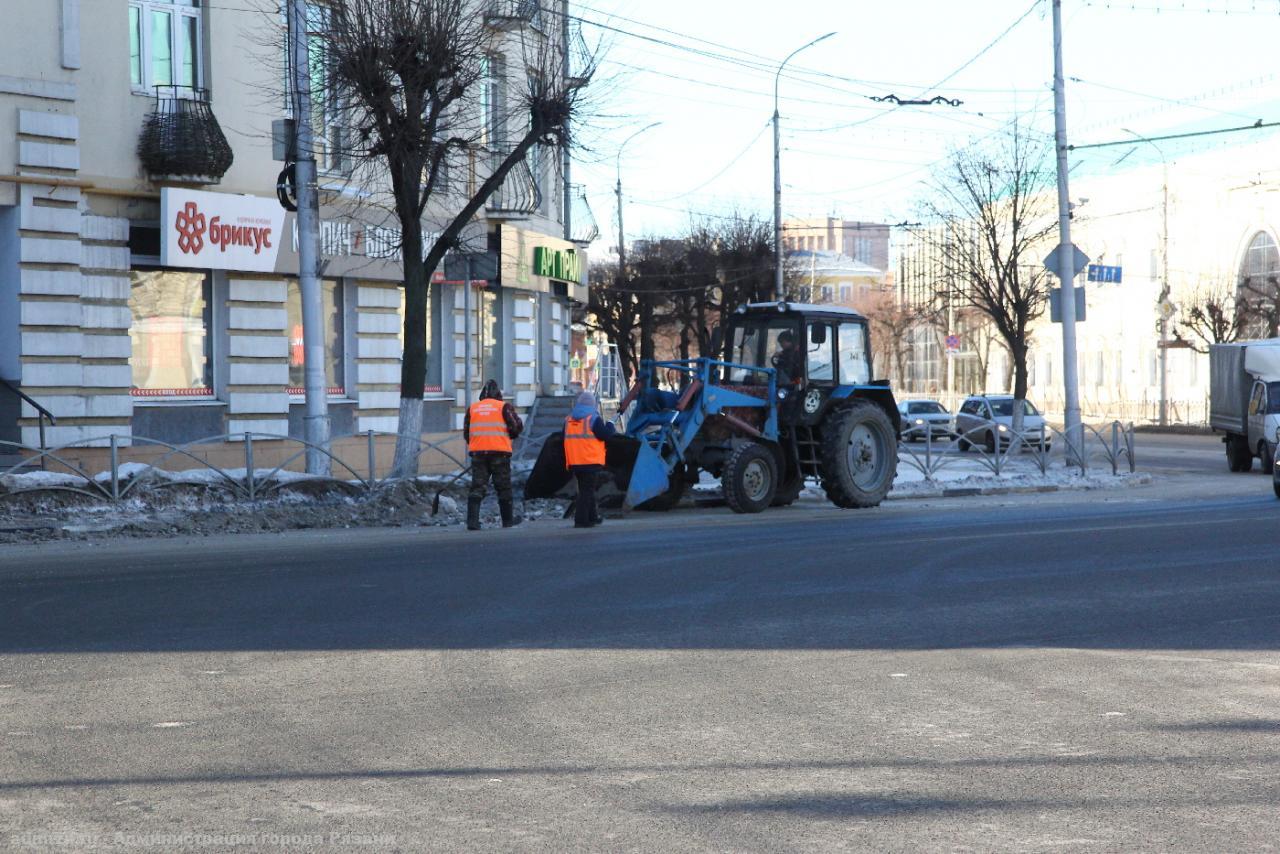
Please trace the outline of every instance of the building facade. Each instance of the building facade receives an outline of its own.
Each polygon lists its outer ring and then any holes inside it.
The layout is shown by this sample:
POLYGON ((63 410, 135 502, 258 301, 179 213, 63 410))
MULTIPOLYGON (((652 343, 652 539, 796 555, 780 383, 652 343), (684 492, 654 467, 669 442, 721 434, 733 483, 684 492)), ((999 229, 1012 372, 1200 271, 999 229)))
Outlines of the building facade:
MULTIPOLYGON (((252 9, 253 1, 228 5, 195 0, 53 0, 29 5, 0 35, 0 380, 0 439, 38 444, 39 411, 10 391, 15 387, 58 419, 47 431, 48 444, 136 436, 176 443, 246 431, 301 436, 303 356, 296 228, 275 197, 281 164, 273 154, 272 121, 284 117, 282 21, 252 9)), ((558 153, 540 152, 514 172, 473 223, 472 247, 495 257, 495 268, 466 287, 452 264, 435 273, 430 291, 424 431, 457 430, 468 395, 463 379, 497 378, 520 407, 568 389, 570 311, 585 298, 585 249, 566 237, 565 187, 558 153)), ((404 312, 399 223, 378 200, 386 189, 342 161, 321 101, 317 109, 326 371, 333 435, 397 429, 404 312)), ((525 84, 518 57, 528 40, 560 38, 535 4, 479 3, 490 38, 485 122, 519 121, 500 112, 506 88, 525 84)), ((498 151, 478 151, 469 176, 457 176, 423 216, 427 237, 444 226, 498 151)), ((578 209, 575 236, 592 239, 590 224, 578 209)))
MULTIPOLYGON (((1191 311, 1210 297, 1219 301, 1231 315, 1250 297, 1280 318, 1280 193, 1280 172, 1274 167, 1273 142, 1235 139, 1203 151, 1181 151, 1166 143, 1162 150, 1136 139, 1129 155, 1121 148, 1115 155, 1125 163, 1072 177, 1073 241, 1092 261, 1074 283, 1085 291, 1086 316, 1077 326, 1077 369, 1082 412, 1086 420, 1156 421, 1160 409, 1162 360, 1167 372, 1165 397, 1169 419, 1175 423, 1206 423, 1210 376, 1204 342, 1186 328, 1191 311), (1159 332, 1162 315, 1168 319, 1164 346, 1159 332)), ((927 240, 909 239, 897 248, 899 298, 905 305, 932 306, 934 322, 912 332, 912 360, 907 392, 956 397, 976 391, 1008 392, 1011 374, 1008 354, 976 315, 964 311, 957 296, 948 315, 946 293, 958 294, 962 286, 930 252, 927 240), (949 354, 943 344, 949 332, 956 347, 949 354)), ((1029 398, 1058 418, 1063 410, 1061 327, 1046 314, 1033 323, 1028 358, 1029 398)), ((1275 333, 1265 319, 1255 314, 1243 324, 1242 337, 1265 337, 1275 333)), ((1048 275, 1045 286, 1057 286, 1056 276, 1048 275)))

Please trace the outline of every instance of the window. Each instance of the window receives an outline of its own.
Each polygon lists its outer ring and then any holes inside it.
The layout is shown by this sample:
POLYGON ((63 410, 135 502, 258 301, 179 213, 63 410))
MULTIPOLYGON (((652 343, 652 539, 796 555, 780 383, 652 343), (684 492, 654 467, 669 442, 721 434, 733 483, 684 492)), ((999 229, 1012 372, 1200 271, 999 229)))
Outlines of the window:
MULTIPOLYGON (((785 331, 795 339, 795 323, 784 319, 778 319, 765 324, 746 324, 735 327, 730 358, 735 364, 754 367, 769 367, 773 356, 783 350, 777 338, 785 331)), ((740 368, 734 368, 729 370, 729 383, 762 384, 768 382, 765 374, 740 368)))
POLYGON ((194 89, 203 85, 201 62, 201 0, 130 0, 128 11, 130 35, 130 76, 132 88, 136 91, 152 92, 156 86, 174 86, 194 89))
POLYGON ((839 380, 841 384, 848 385, 864 384, 870 381, 870 365, 867 349, 865 327, 859 323, 844 323, 840 325, 839 338, 839 380))
POLYGON ((479 316, 477 320, 477 328, 479 335, 479 345, 477 349, 479 360, 479 375, 477 379, 481 382, 490 379, 496 379, 501 387, 504 383, 504 373, 501 314, 499 292, 486 288, 478 291, 479 316))
POLYGON ((809 325, 807 352, 807 374, 810 381, 820 381, 833 382, 835 377, 834 352, 835 327, 829 324, 823 323, 815 323, 809 325))
MULTIPOLYGON (((440 393, 442 389, 442 356, 440 351, 439 316, 438 308, 441 301, 439 287, 429 287, 426 309, 426 331, 425 338, 426 360, 426 369, 425 392, 440 393)), ((401 287, 398 317, 398 338, 402 354, 404 349, 404 319, 406 311, 406 293, 401 287)))
POLYGON ((211 297, 209 276, 201 272, 184 272, 169 270, 135 270, 130 273, 130 294, 128 302, 132 317, 130 326, 132 387, 134 395, 149 397, 177 396, 188 397, 212 396, 211 297))
MULTIPOLYGON (((329 394, 340 395, 345 393, 344 381, 343 310, 340 283, 334 279, 322 279, 321 283, 324 338, 326 363, 325 368, 325 385, 329 394)), ((286 303, 287 325, 289 341, 289 375, 288 390, 292 395, 305 393, 305 355, 301 292, 298 279, 289 279, 287 288, 286 303)))
MULTIPOLYGON (((1258 232, 1251 241, 1241 265, 1237 297, 1238 304, 1248 301, 1273 301, 1276 290, 1275 280, 1280 274, 1280 250, 1271 235, 1266 232, 1258 232)), ((1241 338, 1264 338, 1270 334, 1265 317, 1251 316, 1241 338)))
POLYGON ((483 136, 481 142, 494 152, 504 151, 506 143, 504 105, 505 61, 501 55, 493 54, 485 57, 482 64, 481 109, 483 117, 483 136))
MULTIPOLYGON (((346 155, 348 137, 346 119, 327 36, 331 28, 332 13, 328 7, 317 3, 307 5, 306 27, 311 95, 313 140, 318 169, 324 172, 345 174, 350 171, 351 165, 346 155)), ((285 77, 283 81, 286 114, 294 116, 293 82, 289 74, 290 63, 287 54, 284 61, 285 77)))
POLYGON ((852 289, 850 285, 840 285, 840 302, 846 304, 851 300, 852 294, 852 289))

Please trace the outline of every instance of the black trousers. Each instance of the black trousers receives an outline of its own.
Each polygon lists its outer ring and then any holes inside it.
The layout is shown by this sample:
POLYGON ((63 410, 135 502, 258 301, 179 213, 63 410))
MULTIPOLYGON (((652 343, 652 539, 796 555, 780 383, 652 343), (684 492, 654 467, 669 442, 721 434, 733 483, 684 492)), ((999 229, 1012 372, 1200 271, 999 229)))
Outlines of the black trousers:
POLYGON ((600 520, 596 499, 596 487, 600 473, 604 467, 599 465, 583 465, 570 467, 576 480, 578 493, 575 508, 575 527, 590 527, 600 520))
POLYGON ((487 492, 490 479, 500 501, 512 501, 511 464, 511 455, 497 452, 471 454, 472 472, 469 498, 483 499, 487 492))

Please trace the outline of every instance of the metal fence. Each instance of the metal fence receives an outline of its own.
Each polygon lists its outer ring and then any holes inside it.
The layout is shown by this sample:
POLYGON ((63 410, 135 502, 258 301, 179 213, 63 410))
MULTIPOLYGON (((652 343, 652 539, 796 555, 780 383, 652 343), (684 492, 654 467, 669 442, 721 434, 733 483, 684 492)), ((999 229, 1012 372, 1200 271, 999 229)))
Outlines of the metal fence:
POLYGON ((1010 425, 983 419, 974 419, 977 423, 961 432, 948 428, 946 438, 939 442, 934 435, 935 425, 914 426, 904 431, 898 446, 899 462, 921 473, 926 481, 936 481, 939 471, 967 460, 974 461, 979 468, 1000 477, 1016 460, 1029 459, 1034 469, 1044 476, 1055 463, 1087 475, 1095 464, 1103 465, 1115 476, 1125 467, 1130 474, 1136 471, 1134 425, 1114 421, 1101 426, 1083 425, 1075 442, 1069 442, 1066 432, 1044 424, 1033 429, 1014 431, 1010 425))
MULTIPOLYGON (((404 479, 390 472, 378 477, 378 439, 388 437, 401 438, 395 433, 366 432, 332 439, 328 446, 318 446, 287 435, 253 432, 217 435, 179 445, 145 437, 112 435, 85 439, 46 450, 0 440, 0 450, 23 457, 20 462, 0 471, 0 477, 31 473, 32 468, 44 469, 37 478, 11 478, 0 500, 35 491, 62 491, 113 502, 129 499, 140 483, 149 482, 159 485, 201 484, 223 489, 237 498, 252 501, 269 497, 285 486, 309 481, 337 484, 348 491, 367 494, 404 479), (312 475, 296 470, 304 464, 308 450, 316 450, 330 461, 334 475, 312 475), (216 447, 224 451, 238 443, 244 468, 231 468, 211 462, 206 455, 216 447), (333 445, 352 441, 363 446, 362 460, 344 459, 334 452, 333 445), (156 448, 162 451, 147 462, 121 461, 122 453, 140 448, 156 448), (76 458, 106 450, 105 460, 99 466, 88 465, 76 458), (264 443, 269 443, 275 465, 256 466, 264 443), (164 467, 171 461, 187 467, 175 471, 164 467), (191 472, 203 473, 203 479, 193 480, 191 472)), ((464 458, 446 447, 461 444, 459 435, 433 442, 418 436, 407 436, 418 442, 417 460, 432 452, 462 470, 468 466, 464 458)))

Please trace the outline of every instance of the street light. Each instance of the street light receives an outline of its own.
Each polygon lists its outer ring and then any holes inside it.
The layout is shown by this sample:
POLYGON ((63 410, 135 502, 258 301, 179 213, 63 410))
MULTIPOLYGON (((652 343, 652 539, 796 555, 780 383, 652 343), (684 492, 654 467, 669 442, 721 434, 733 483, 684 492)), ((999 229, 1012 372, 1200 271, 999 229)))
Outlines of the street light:
POLYGON ((1168 422, 1167 368, 1168 350, 1168 318, 1166 308, 1170 294, 1168 248, 1168 205, 1169 201, 1168 164, 1162 149, 1152 140, 1126 128, 1121 128, 1122 131, 1152 146, 1157 152, 1162 162, 1162 285, 1158 304, 1160 341, 1159 374, 1160 395, 1159 400, 1159 425, 1165 427, 1168 422))
POLYGON ((636 131, 626 138, 618 149, 616 160, 616 172, 617 178, 616 189, 618 228, 619 283, 621 284, 625 276, 625 240, 623 224, 623 198, 620 165, 623 152, 625 148, 631 141, 644 132, 662 124, 662 122, 656 121, 636 131))
POLYGON ((778 303, 784 300, 782 239, 782 217, 781 198, 782 190, 780 166, 780 132, 779 89, 781 73, 792 58, 808 48, 835 35, 834 31, 814 39, 793 51, 781 62, 775 75, 775 108, 772 116, 774 143, 774 241, 775 263, 775 296, 778 303))

